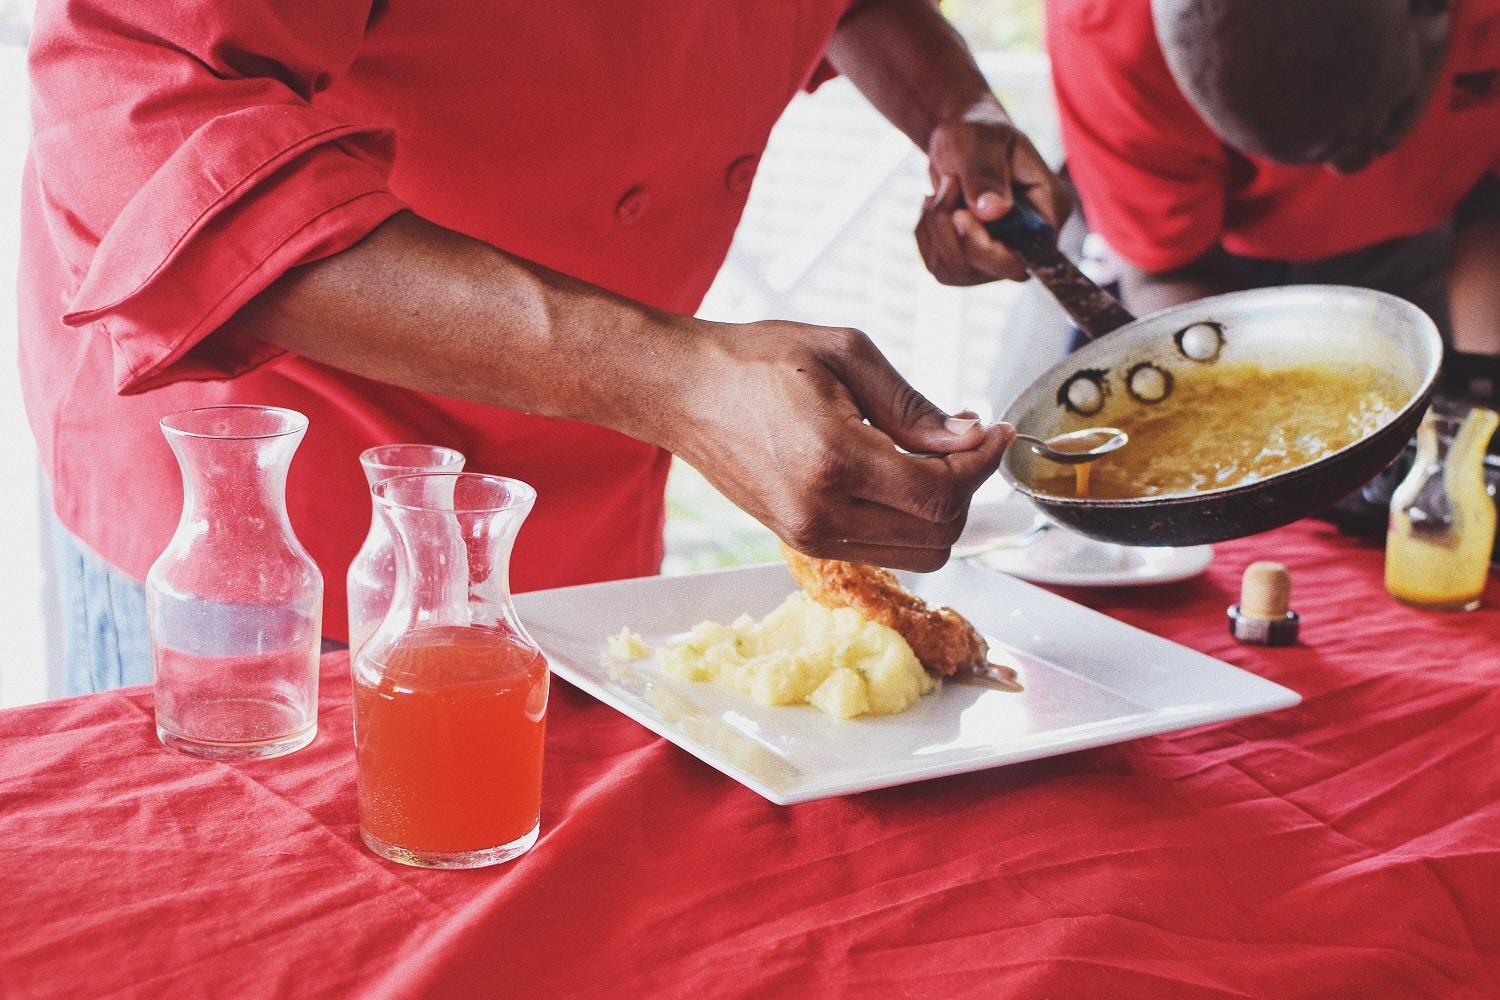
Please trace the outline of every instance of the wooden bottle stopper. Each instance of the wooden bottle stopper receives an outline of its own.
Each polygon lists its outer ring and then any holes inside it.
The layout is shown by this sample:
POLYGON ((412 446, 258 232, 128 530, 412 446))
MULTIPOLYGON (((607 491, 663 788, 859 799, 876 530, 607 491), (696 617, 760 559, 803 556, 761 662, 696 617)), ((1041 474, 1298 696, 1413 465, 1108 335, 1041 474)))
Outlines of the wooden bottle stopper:
POLYGON ((1291 580, 1285 565, 1269 561, 1258 561, 1248 566, 1243 576, 1240 603, 1228 608, 1230 634, 1242 642, 1266 645, 1289 645, 1296 642, 1299 628, 1299 618, 1290 608, 1291 580))

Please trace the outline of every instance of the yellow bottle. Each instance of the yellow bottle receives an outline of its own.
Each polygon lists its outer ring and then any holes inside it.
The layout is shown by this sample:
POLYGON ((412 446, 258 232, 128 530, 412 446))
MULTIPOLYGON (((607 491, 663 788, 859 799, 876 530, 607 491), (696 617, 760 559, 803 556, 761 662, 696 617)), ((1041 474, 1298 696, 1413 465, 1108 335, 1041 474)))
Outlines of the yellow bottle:
POLYGON ((1483 466, 1486 448, 1500 421, 1496 411, 1476 406, 1461 417, 1432 408, 1425 416, 1417 434, 1418 448, 1415 464, 1392 497, 1386 546, 1385 585, 1391 596, 1414 606, 1442 610, 1471 610, 1478 607, 1487 580, 1496 531, 1496 507, 1486 491, 1483 466))

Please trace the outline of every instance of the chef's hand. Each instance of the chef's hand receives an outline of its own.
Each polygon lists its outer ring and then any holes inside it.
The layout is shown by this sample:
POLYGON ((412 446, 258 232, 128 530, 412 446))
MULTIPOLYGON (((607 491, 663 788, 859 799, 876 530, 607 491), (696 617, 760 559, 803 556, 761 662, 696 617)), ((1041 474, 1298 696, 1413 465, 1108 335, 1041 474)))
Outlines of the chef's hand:
POLYGON ((929 144, 929 173, 934 193, 925 199, 915 234, 925 265, 941 283, 960 286, 975 285, 999 279, 1024 280, 1026 268, 1013 253, 989 237, 982 223, 998 219, 1011 209, 1017 190, 1058 229, 1074 207, 1070 187, 1051 171, 1028 138, 1007 121, 998 119, 980 122, 960 121, 938 125, 929 144))
POLYGON ((970 413, 955 418, 938 409, 902 379, 868 338, 859 331, 770 321, 740 326, 710 324, 688 383, 684 424, 668 445, 709 479, 723 493, 800 552, 921 572, 939 569, 963 529, 972 493, 995 472, 1014 431, 1007 424, 982 428, 970 413))

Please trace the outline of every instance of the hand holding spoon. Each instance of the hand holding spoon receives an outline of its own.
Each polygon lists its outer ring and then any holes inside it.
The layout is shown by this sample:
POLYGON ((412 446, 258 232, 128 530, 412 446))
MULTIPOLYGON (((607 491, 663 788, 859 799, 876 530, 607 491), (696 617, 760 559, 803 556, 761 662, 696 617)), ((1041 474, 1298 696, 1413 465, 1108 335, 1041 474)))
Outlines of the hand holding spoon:
MULTIPOLYGON (((1084 429, 1044 439, 1017 432, 1014 441, 1022 442, 1039 456, 1060 464, 1072 465, 1078 478, 1077 491, 1079 496, 1087 496, 1089 463, 1122 447, 1128 442, 1128 433, 1115 428, 1100 427, 1084 429)), ((1037 541, 1054 524, 1043 514, 1038 512, 1029 526, 1023 530, 955 546, 952 551, 953 558, 970 558, 996 550, 1023 548, 1037 541)))
MULTIPOLYGON (((1077 465, 1094 461, 1124 446, 1129 440, 1128 434, 1122 430, 1110 427, 1097 427, 1078 430, 1043 439, 1032 435, 1016 432, 1011 443, 1023 443, 1036 454, 1046 459, 1060 464, 1077 465)), ((918 452, 912 454, 917 457, 944 457, 944 453, 918 452)))

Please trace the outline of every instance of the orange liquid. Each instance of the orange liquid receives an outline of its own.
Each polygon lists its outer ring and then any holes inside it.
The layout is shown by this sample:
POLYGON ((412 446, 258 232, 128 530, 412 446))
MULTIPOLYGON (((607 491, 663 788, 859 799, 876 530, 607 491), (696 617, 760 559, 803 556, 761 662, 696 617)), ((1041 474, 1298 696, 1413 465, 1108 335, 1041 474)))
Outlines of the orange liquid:
POLYGON ((441 626, 414 630, 382 654, 384 669, 362 654, 355 673, 354 700, 360 826, 385 842, 417 853, 455 853, 489 849, 510 843, 529 832, 539 818, 548 672, 544 656, 505 633, 479 627, 441 626))
POLYGON ((1090 494, 1090 463, 1085 463, 1074 466, 1075 480, 1075 495, 1079 498, 1088 498, 1090 494))

